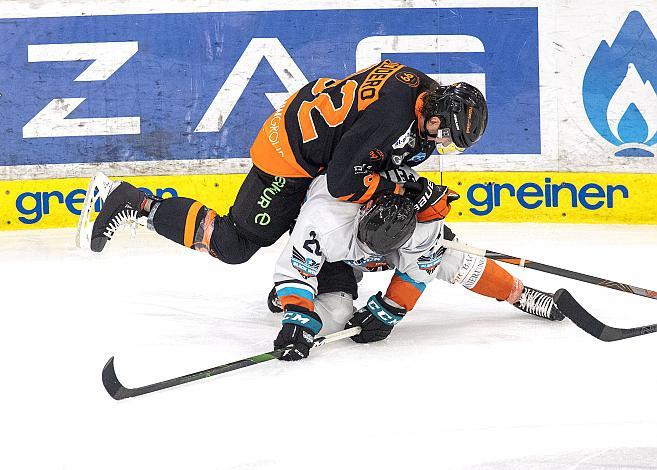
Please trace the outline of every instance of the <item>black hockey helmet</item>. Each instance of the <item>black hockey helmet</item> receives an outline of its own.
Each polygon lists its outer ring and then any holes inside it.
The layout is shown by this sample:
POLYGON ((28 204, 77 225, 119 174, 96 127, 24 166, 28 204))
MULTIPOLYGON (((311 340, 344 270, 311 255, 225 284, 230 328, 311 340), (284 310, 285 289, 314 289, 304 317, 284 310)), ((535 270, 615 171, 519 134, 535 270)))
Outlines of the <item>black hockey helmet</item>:
POLYGON ((435 116, 441 117, 441 128, 448 129, 451 137, 456 147, 464 149, 471 146, 480 139, 486 129, 488 118, 487 104, 483 95, 476 87, 464 82, 460 82, 447 86, 437 86, 430 90, 424 98, 421 112, 426 121, 435 116))
POLYGON ((359 212, 357 238, 375 253, 384 255, 398 249, 411 237, 416 225, 416 216, 412 201, 406 197, 394 194, 384 194, 375 200, 371 200, 360 208, 359 212))

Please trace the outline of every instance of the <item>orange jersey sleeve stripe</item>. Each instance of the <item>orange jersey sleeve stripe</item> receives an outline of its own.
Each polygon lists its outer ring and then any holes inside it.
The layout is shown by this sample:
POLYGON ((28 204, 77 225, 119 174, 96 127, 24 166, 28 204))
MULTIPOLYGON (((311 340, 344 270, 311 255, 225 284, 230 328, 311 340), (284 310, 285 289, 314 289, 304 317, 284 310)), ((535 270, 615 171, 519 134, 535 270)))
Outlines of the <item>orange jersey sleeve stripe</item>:
POLYGON ((361 204, 367 201, 372 197, 379 185, 381 178, 380 174, 374 173, 375 174, 368 175, 364 178, 363 182, 367 189, 363 195, 356 202, 361 204))
POLYGON ((284 310, 288 305, 293 305, 303 307, 310 311, 314 311, 314 305, 313 301, 303 297, 295 295, 283 295, 279 299, 284 310))
POLYGON ((194 240, 194 236, 196 229, 196 219, 199 211, 203 206, 199 201, 195 201, 191 206, 187 214, 184 230, 184 246, 191 248, 193 244, 194 240))
POLYGON ((503 268, 490 259, 486 259, 486 265, 483 274, 475 286, 469 290, 485 296, 501 300, 507 300, 512 292, 514 285, 514 277, 503 268))

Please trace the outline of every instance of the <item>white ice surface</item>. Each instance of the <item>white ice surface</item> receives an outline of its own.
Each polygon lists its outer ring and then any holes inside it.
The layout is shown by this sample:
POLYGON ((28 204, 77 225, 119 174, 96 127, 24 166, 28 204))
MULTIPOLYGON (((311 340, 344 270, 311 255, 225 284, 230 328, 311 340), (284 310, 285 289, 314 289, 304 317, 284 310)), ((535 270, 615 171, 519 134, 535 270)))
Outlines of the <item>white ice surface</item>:
MULTIPOLYGON (((429 286, 415 310, 381 343, 361 346, 347 339, 314 351, 308 360, 292 364, 273 361, 164 391, 116 402, 107 395, 100 381, 101 368, 115 354, 117 374, 126 386, 133 387, 210 367, 270 350, 281 320, 268 312, 265 303, 280 242, 241 266, 227 266, 206 255, 187 250, 144 230, 133 240, 127 232, 118 234, 101 255, 76 250, 72 230, 0 232, 0 470, 258 469, 636 469, 657 468, 657 334, 613 343, 598 342, 568 321, 553 323, 525 315, 507 304, 482 298, 459 287, 437 282, 429 286)), ((474 245, 657 290, 657 227, 476 224, 453 224, 461 239, 474 245)), ((657 322, 657 301, 510 266, 528 285, 546 290, 568 287, 585 307, 610 325, 628 327, 657 322)), ((366 274, 358 303, 387 285, 389 273, 366 274)))

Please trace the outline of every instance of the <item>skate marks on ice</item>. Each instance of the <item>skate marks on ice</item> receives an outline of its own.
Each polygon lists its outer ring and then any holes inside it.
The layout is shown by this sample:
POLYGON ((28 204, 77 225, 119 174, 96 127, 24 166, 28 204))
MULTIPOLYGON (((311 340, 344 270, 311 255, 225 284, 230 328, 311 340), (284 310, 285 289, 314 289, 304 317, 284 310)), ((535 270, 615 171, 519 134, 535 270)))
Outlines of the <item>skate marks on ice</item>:
POLYGON ((600 450, 582 451, 563 454, 528 457, 523 458, 489 462, 473 466, 463 467, 469 470, 520 470, 533 469, 554 470, 638 470, 657 469, 657 447, 622 447, 600 450))

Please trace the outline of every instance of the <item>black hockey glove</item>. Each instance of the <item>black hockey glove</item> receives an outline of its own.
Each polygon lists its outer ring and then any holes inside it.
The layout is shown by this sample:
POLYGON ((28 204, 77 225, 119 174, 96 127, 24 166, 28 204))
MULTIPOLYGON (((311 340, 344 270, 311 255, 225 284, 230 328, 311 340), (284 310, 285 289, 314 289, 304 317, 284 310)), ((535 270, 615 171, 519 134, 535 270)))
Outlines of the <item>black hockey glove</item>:
POLYGON ((288 348, 284 354, 278 359, 288 361, 296 361, 308 357, 313 344, 315 335, 318 334, 322 326, 321 318, 314 312, 306 311, 296 311, 287 309, 282 321, 283 325, 277 337, 274 342, 274 348, 279 349, 288 348))
POLYGON ((404 183, 404 187, 408 196, 412 199, 417 215, 418 222, 430 222, 436 220, 442 220, 447 216, 451 208, 450 203, 459 199, 460 195, 445 186, 436 184, 424 177, 420 177, 416 182, 410 181, 404 183))
POLYGON ((361 333, 350 338, 357 343, 366 343, 380 341, 387 338, 391 332, 395 324, 402 320, 406 312, 405 309, 395 306, 379 292, 377 294, 370 297, 366 306, 357 311, 347 323, 345 329, 357 326, 362 328, 361 333))

